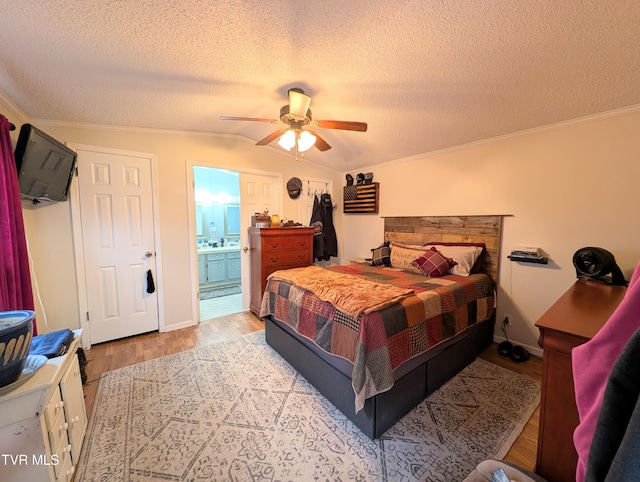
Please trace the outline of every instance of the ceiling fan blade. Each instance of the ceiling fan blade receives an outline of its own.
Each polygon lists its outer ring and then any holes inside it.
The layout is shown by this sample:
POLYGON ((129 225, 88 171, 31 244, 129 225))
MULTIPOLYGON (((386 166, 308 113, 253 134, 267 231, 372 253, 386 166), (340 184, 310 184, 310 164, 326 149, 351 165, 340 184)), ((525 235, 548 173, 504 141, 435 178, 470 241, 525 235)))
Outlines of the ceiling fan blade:
POLYGON ((226 116, 222 116, 221 115, 220 120, 224 120, 245 121, 255 121, 259 122, 278 123, 279 121, 272 119, 262 118, 242 117, 226 116))
POLYGON ((260 145, 260 146, 268 144, 282 135, 284 131, 280 130, 281 131, 275 131, 267 136, 256 143, 256 145, 260 145))
POLYGON ((316 137, 315 147, 319 149, 319 150, 323 152, 328 150, 332 147, 320 136, 315 132, 310 130, 308 131, 316 137))
POLYGON ((297 88, 293 88, 288 90, 289 100, 289 114, 298 118, 303 119, 306 115, 310 104, 311 98, 302 91, 302 89, 297 88))
POLYGON ((367 124, 363 122, 351 121, 324 120, 323 120, 315 121, 320 128, 333 129, 349 130, 353 131, 366 132, 367 130, 367 124))

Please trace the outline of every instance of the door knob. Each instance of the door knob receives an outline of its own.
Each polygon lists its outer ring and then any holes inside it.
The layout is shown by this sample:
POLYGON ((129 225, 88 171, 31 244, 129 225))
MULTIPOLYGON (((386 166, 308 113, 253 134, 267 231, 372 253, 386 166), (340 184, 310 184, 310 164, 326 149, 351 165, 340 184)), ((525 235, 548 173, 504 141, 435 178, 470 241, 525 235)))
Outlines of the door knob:
POLYGON ((243 250, 244 252, 248 251, 249 248, 245 246, 244 248, 243 246, 243 250))
POLYGON ((149 251, 148 250, 145 254, 146 257, 149 258, 153 256, 153 252, 149 251))

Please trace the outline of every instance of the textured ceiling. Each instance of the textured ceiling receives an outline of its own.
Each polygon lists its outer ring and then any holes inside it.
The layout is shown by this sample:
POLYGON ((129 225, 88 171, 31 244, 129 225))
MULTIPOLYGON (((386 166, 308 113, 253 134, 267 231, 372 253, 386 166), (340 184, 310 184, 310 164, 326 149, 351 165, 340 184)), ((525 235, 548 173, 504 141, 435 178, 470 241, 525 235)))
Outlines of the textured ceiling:
POLYGON ((313 148, 305 157, 341 172, 624 107, 640 104, 640 2, 636 0, 498 0, 494 1, 284 0, 23 0, 4 3, 0 12, 0 90, 32 119, 236 134, 258 141, 275 129, 268 123, 219 121, 221 115, 276 118, 287 99, 287 89, 298 85, 312 96, 313 118, 364 121, 370 126, 366 133, 331 130, 318 131, 334 148, 323 153, 313 148))

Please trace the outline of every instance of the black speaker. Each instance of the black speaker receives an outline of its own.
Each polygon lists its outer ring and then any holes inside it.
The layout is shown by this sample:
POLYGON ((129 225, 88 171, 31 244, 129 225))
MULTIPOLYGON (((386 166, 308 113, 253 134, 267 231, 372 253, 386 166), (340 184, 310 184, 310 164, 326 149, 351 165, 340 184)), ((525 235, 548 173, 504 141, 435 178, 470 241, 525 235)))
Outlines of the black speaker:
POLYGON ((576 274, 578 278, 585 277, 607 283, 613 285, 628 285, 621 270, 618 266, 612 253, 602 248, 594 247, 585 247, 578 250, 573 256, 573 263, 576 269, 576 274))

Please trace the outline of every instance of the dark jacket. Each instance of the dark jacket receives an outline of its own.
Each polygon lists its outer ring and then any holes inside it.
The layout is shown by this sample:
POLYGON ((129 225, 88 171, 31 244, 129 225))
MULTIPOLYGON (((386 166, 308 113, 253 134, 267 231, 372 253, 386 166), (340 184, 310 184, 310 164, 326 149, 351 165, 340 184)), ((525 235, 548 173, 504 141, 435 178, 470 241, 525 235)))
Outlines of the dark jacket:
POLYGON ((316 232, 314 235, 314 247, 313 252, 314 260, 329 260, 331 256, 337 257, 338 253, 337 238, 333 221, 333 205, 330 194, 326 193, 319 197, 315 195, 314 205, 310 222, 310 225, 316 228, 316 232))

